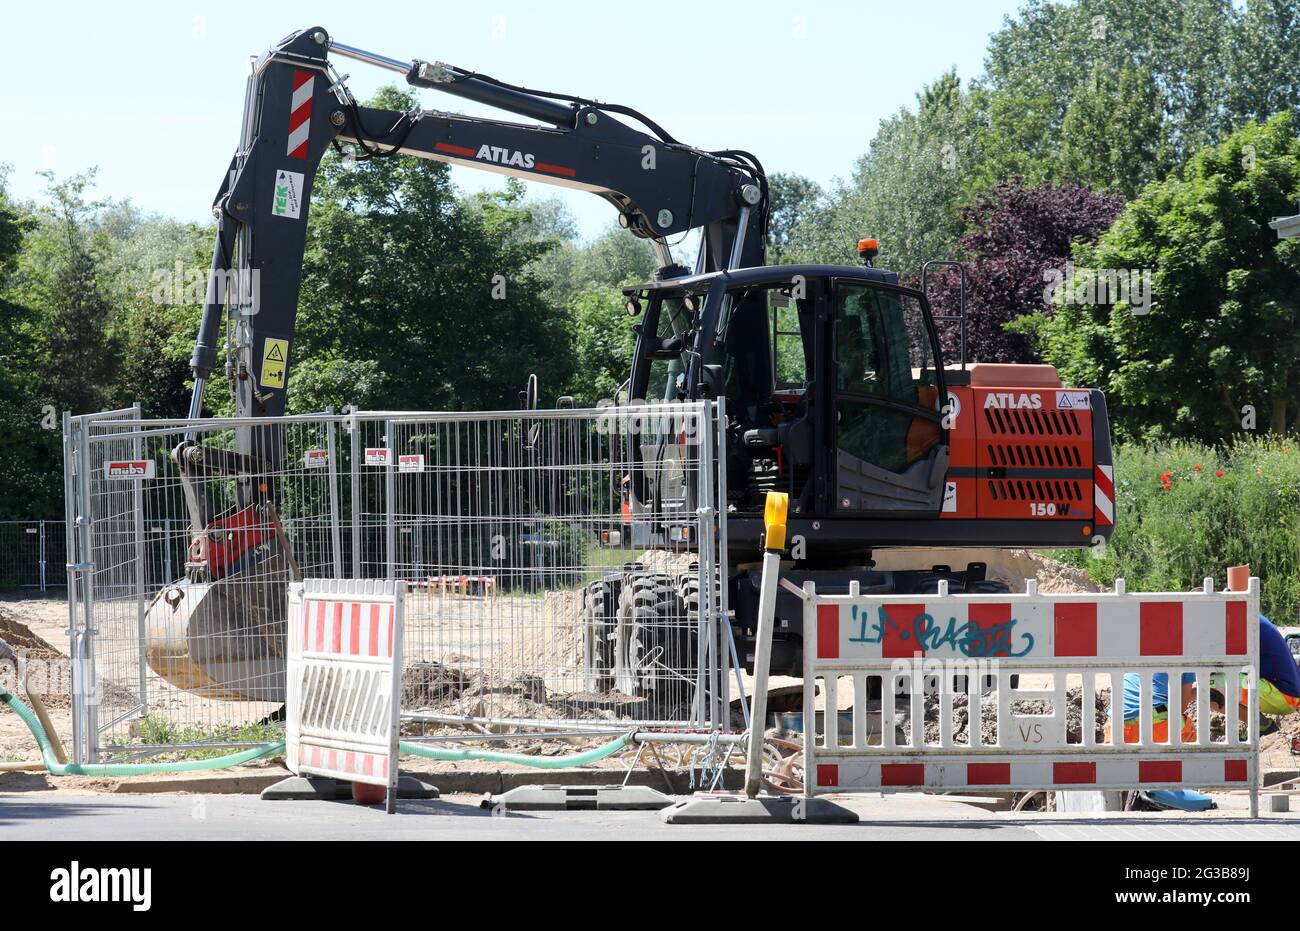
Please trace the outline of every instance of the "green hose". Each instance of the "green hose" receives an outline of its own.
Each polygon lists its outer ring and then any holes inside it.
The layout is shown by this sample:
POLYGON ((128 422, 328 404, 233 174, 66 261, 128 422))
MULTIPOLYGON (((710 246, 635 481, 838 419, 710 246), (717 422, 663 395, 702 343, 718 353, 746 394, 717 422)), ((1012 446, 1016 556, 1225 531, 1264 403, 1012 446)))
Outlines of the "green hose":
POLYGON ((441 749, 404 741, 399 744, 400 752, 435 760, 450 761, 480 760, 493 762, 518 764, 541 769, 557 769, 583 765, 605 759, 627 746, 632 740, 632 733, 620 736, 609 743, 585 752, 563 757, 542 757, 469 748, 441 749))
MULTIPOLYGON (((34 713, 15 693, 0 688, 0 696, 28 727, 36 738, 44 765, 51 775, 73 775, 111 777, 224 768, 283 753, 285 748, 283 741, 209 759, 162 763, 76 764, 59 762, 41 723, 34 713)), ((443 761, 481 760, 490 762, 511 763, 542 769, 556 769, 583 765, 605 759, 627 746, 633 738, 630 732, 602 746, 589 751, 564 757, 542 757, 469 748, 440 749, 409 742, 400 742, 399 749, 402 753, 443 761)))
POLYGON ((240 752, 207 759, 171 762, 122 764, 89 764, 59 763, 51 743, 35 713, 12 692, 0 689, 0 696, 28 727, 36 738, 44 765, 51 775, 74 775, 108 777, 170 772, 182 772, 229 767, 282 753, 285 746, 283 742, 248 749, 240 752))

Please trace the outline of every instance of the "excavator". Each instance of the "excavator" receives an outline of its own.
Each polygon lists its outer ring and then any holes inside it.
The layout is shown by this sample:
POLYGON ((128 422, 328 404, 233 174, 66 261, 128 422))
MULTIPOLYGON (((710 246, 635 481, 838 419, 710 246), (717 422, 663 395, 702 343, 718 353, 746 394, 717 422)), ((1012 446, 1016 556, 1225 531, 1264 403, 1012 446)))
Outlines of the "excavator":
MULTIPOLYGON (((756 626, 763 501, 770 490, 789 494, 790 581, 813 581, 822 592, 916 593, 1005 591, 981 563, 879 572, 871 559, 875 547, 1084 547, 1109 539, 1114 527, 1114 496, 1109 420, 1101 391, 1066 387, 1051 366, 986 364, 965 360, 965 312, 936 317, 926 297, 927 275, 947 263, 927 263, 919 289, 905 287, 896 272, 875 268, 876 241, 859 242, 860 266, 764 264, 771 191, 760 160, 742 149, 697 150, 632 108, 514 85, 447 62, 393 59, 345 44, 315 27, 291 34, 254 62, 247 84, 242 136, 213 204, 217 227, 210 282, 259 280, 259 288, 209 289, 191 362, 194 384, 189 416, 200 417, 203 392, 225 347, 238 418, 271 418, 283 414, 294 354, 294 329, 313 183, 324 153, 347 144, 363 159, 415 156, 593 193, 610 203, 627 233, 650 241, 660 262, 654 280, 625 288, 628 311, 640 321, 624 399, 644 402, 725 399, 726 441, 718 456, 726 481, 727 588, 742 665, 748 665, 756 626), (515 122, 420 109, 402 113, 360 105, 335 67, 342 58, 397 72, 411 85, 483 104, 529 121, 515 122), (690 230, 700 234, 693 268, 677 263, 667 243, 690 230), (959 360, 945 361, 935 323, 945 321, 961 332, 959 360)), ((189 437, 174 450, 193 522, 186 579, 160 594, 150 611, 150 663, 174 682, 211 696, 279 701, 283 693, 283 583, 297 571, 270 504, 269 475, 283 455, 276 431, 243 422, 231 450, 212 449, 189 437), (203 480, 215 475, 235 480, 239 499, 217 513, 202 491, 203 480)), ((591 682, 609 686, 621 630, 688 639, 701 605, 696 581, 630 563, 585 587, 582 620, 591 682)), ((673 514, 694 518, 693 489, 681 487, 680 470, 653 468, 651 452, 644 467, 624 477, 625 515, 658 514, 657 540, 671 538, 673 514)), ((772 673, 798 674, 801 667, 802 604, 783 592, 778 601, 772 673)), ((640 652, 691 653, 696 643, 642 643, 640 652)))

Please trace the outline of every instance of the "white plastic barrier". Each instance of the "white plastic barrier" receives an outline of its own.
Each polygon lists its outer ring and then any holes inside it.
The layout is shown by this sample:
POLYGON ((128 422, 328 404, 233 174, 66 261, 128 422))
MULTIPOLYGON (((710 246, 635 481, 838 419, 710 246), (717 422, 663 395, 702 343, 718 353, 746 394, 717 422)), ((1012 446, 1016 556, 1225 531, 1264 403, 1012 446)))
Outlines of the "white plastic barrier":
POLYGON ((804 721, 817 721, 819 688, 824 709, 852 708, 851 736, 835 726, 805 728, 805 782, 807 794, 854 791, 1236 787, 1251 790, 1252 817, 1257 806, 1259 582, 1253 578, 1246 592, 1215 592, 1209 578, 1200 593, 1126 594, 1121 579, 1109 594, 1040 595, 1032 581, 1026 594, 958 595, 912 596, 818 595, 810 582, 803 590, 783 581, 782 585, 804 598, 804 721), (1125 734, 1122 689, 1126 673, 1141 682, 1140 715, 1125 734), (1193 723, 1211 719, 1211 688, 1227 695, 1222 736, 1193 723), (1182 717, 1179 683, 1188 672, 1195 677, 1195 719, 1182 717), (1173 697, 1164 713, 1152 701, 1153 676, 1167 674, 1173 697), (868 742, 868 717, 876 713, 881 724, 868 742), (1109 700, 1097 709, 1097 692, 1109 689, 1109 700), (995 722, 991 740, 982 732, 995 722))
POLYGON ((289 585, 289 601, 286 721, 286 752, 288 769, 299 775, 323 775, 349 781, 387 787, 387 811, 395 811, 399 730, 403 616, 405 583, 388 580, 311 579, 289 585))

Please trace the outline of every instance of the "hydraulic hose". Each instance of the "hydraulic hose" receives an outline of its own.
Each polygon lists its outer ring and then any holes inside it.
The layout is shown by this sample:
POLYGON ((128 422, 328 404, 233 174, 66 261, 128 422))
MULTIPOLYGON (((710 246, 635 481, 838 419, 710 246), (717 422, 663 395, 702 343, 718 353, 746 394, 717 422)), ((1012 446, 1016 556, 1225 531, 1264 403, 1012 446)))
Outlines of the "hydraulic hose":
MULTIPOLYGON (((283 741, 209 759, 156 763, 77 764, 60 762, 42 723, 27 705, 11 691, 0 687, 0 697, 29 728, 37 741, 45 768, 52 775, 72 775, 115 777, 170 772, 183 772, 230 767, 283 753, 285 748, 283 741)), ((633 733, 629 732, 599 747, 580 753, 562 757, 544 757, 469 748, 441 749, 404 741, 399 744, 399 752, 430 759, 444 761, 481 760, 491 762, 518 764, 541 769, 556 769, 583 765, 605 759, 621 750, 633 741, 633 733)))
POLYGON ((37 741, 46 770, 52 775, 77 775, 103 777, 126 776, 170 772, 184 772, 228 767, 283 753, 284 745, 283 741, 214 758, 174 762, 144 763, 77 764, 60 762, 41 722, 28 706, 12 692, 7 689, 0 689, 0 697, 20 718, 28 727, 37 741))
MULTIPOLYGON (((11 658, 16 662, 18 677, 28 694, 33 709, 38 718, 44 732, 50 741, 55 758, 60 763, 67 763, 67 757, 58 734, 37 691, 33 689, 31 681, 31 668, 23 656, 15 653, 1 640, 0 659, 11 658)), ((44 765, 40 762, 25 761, 0 763, 0 772, 38 770, 44 765)))
POLYGON ((468 748, 445 749, 425 746, 417 743, 402 741, 399 745, 400 752, 433 760, 450 761, 481 760, 491 762, 518 764, 541 769, 557 769, 583 765, 605 759, 621 750, 633 741, 633 733, 629 732, 599 747, 581 753, 559 757, 546 757, 468 748))

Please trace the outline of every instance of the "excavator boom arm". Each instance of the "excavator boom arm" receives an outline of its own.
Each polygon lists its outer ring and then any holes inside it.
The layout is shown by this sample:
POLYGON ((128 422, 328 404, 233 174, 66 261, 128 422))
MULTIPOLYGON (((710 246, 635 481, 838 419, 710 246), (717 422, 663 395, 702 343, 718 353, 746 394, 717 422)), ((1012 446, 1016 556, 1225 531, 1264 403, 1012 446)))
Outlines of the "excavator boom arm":
POLYGON ((761 166, 745 153, 708 153, 679 144, 654 123, 626 108, 573 99, 564 103, 449 66, 416 60, 406 63, 331 41, 324 29, 312 28, 289 36, 255 63, 248 81, 242 139, 213 203, 218 229, 207 301, 191 364, 195 383, 190 415, 199 416, 203 387, 217 365, 224 320, 233 323, 235 405, 237 416, 272 416, 284 413, 312 189, 320 159, 331 145, 354 143, 363 158, 412 155, 596 193, 617 208, 622 225, 635 235, 655 241, 664 277, 688 273, 672 263, 664 238, 704 227, 695 272, 763 264, 767 201, 761 166), (411 85, 435 89, 541 121, 542 126, 421 110, 406 113, 358 106, 330 61, 330 52, 404 73, 411 85), (645 133, 609 113, 634 116, 652 130, 645 133))

